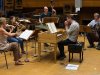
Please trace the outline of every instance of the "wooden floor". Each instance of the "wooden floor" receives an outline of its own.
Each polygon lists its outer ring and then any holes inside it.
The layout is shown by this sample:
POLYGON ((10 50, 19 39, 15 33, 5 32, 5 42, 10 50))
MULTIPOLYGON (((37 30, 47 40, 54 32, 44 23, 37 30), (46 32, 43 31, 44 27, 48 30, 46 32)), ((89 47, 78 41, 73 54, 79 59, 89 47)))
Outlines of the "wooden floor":
MULTIPOLYGON (((7 52, 7 56, 9 67, 9 69, 6 69, 5 63, 4 56, 3 54, 0 54, 0 75, 100 75, 100 51, 93 48, 94 49, 88 49, 87 47, 85 51, 84 49, 84 61, 81 63, 78 62, 79 56, 78 54, 75 54, 75 60, 71 62, 73 64, 77 64, 79 65, 79 69, 76 71, 70 71, 65 69, 65 67, 68 63, 69 64, 68 60, 68 56, 67 47, 65 47, 65 50, 67 58, 65 60, 61 61, 57 61, 57 63, 54 63, 53 58, 53 53, 49 53, 43 52, 42 55, 41 62, 38 62, 38 58, 37 57, 33 57, 34 52, 34 48, 31 48, 31 43, 28 43, 28 46, 29 56, 28 56, 30 60, 31 61, 26 63, 24 62, 25 56, 24 54, 22 60, 24 64, 23 66, 15 66, 13 60, 13 56, 8 53, 7 52)), ((81 37, 79 37, 79 41, 83 41, 83 38, 81 37)), ((86 48, 87 46, 88 45, 89 45, 87 41, 86 42, 86 48)))

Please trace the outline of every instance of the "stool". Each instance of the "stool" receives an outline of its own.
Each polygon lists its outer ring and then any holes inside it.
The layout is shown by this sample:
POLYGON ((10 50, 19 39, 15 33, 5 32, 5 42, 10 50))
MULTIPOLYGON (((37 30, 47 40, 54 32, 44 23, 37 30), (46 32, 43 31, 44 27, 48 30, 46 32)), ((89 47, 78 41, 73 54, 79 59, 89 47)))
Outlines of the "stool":
POLYGON ((84 43, 83 42, 79 42, 81 43, 73 44, 68 45, 69 57, 69 63, 71 59, 70 60, 70 55, 72 52, 72 60, 73 58, 73 54, 75 53, 79 53, 80 55, 80 64, 83 60, 83 47, 84 43))

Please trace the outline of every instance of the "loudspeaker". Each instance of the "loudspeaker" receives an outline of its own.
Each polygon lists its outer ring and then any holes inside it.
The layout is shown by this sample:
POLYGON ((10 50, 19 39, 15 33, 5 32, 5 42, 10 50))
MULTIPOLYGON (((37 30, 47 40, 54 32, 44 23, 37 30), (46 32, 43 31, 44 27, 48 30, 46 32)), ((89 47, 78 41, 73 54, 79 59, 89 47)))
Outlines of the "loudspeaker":
POLYGON ((82 0, 75 0, 75 8, 81 8, 82 6, 82 0))
POLYGON ((16 0, 14 1, 15 5, 15 9, 23 9, 23 0, 16 0))
POLYGON ((67 4, 65 4, 63 10, 64 14, 69 13, 73 12, 72 11, 72 6, 71 6, 67 4))

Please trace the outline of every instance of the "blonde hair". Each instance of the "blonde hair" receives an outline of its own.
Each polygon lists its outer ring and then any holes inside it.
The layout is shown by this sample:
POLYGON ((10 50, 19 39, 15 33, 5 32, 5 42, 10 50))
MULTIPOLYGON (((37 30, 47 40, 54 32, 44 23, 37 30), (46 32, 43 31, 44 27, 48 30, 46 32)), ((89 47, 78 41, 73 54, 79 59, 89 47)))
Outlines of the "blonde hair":
POLYGON ((6 19, 5 17, 1 17, 0 20, 0 27, 6 19))

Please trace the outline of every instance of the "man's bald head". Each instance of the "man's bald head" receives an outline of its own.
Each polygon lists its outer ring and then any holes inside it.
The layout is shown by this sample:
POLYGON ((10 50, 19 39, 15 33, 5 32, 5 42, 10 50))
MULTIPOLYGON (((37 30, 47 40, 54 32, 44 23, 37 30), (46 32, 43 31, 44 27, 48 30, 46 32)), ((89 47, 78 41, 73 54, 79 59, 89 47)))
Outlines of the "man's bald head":
POLYGON ((48 13, 48 7, 46 5, 44 8, 44 13, 48 13))
POLYGON ((94 19, 97 20, 100 18, 100 17, 99 13, 94 13, 94 19))

